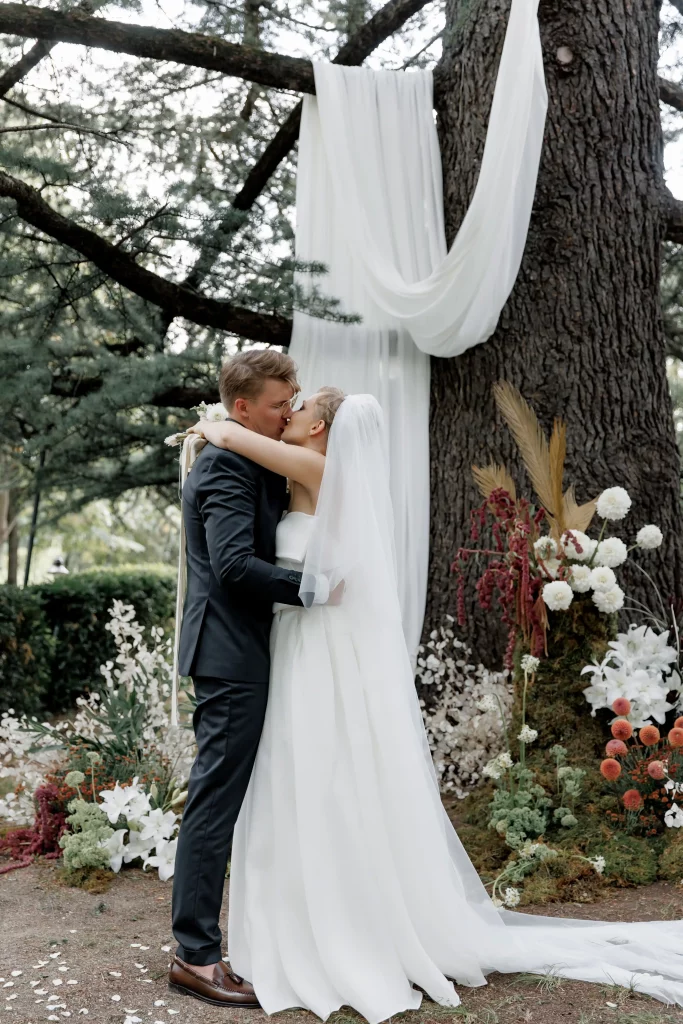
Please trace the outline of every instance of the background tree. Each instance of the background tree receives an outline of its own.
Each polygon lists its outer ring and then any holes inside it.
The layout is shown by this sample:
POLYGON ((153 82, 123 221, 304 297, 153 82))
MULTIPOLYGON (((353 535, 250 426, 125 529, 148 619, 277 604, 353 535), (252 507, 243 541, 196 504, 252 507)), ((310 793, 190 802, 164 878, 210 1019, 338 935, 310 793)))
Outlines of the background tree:
MULTIPOLYGON (((442 24, 439 5, 413 0, 393 0, 377 10, 365 3, 268 4, 250 0, 238 10, 218 3, 186 6, 172 31, 118 22, 113 4, 96 13, 0 4, 0 31, 37 42, 20 57, 20 44, 6 43, 17 67, 52 59, 58 81, 59 60, 46 50, 60 40, 90 47, 77 73, 27 103, 15 71, 11 101, 3 84, 0 267, 4 359, 9 367, 1 391, 4 445, 20 449, 25 465, 46 451, 42 486, 53 488, 68 474, 76 500, 117 493, 143 483, 164 487, 175 479, 174 464, 159 441, 199 398, 214 399, 215 369, 229 347, 241 341, 287 345, 291 315, 292 163, 300 107, 282 90, 313 91, 310 55, 356 64, 401 29, 403 56, 382 49, 374 62, 394 67, 431 61, 442 24), (106 62, 112 73, 106 84, 94 69, 106 62), (150 182, 167 182, 157 196, 150 182)), ((651 0, 634 9, 623 0, 603 8, 589 0, 541 0, 540 17, 550 104, 532 227, 520 275, 493 339, 456 360, 433 360, 432 421, 432 554, 427 629, 439 624, 454 599, 449 567, 456 548, 466 540, 468 511, 476 502, 469 466, 494 458, 515 464, 511 444, 493 409, 489 386, 501 376, 519 386, 546 426, 560 413, 569 425, 568 475, 583 500, 616 481, 630 489, 638 522, 658 521, 667 538, 655 576, 667 596, 680 591, 679 461, 666 377, 665 338, 659 293, 662 242, 683 243, 683 211, 664 187, 660 98, 670 110, 683 110, 683 94, 675 71, 658 77, 660 10, 651 0)), ((435 82, 449 239, 458 228, 476 181, 510 0, 446 0, 443 51, 435 82)), ((677 329, 677 250, 670 250, 665 280, 669 289, 667 336, 671 345, 677 329)), ((489 622, 482 640, 477 615, 472 640, 487 661, 496 653, 489 622)), ((666 55, 675 43, 681 15, 666 15, 660 43, 666 55)), ((319 312, 334 315, 322 278, 319 312)))

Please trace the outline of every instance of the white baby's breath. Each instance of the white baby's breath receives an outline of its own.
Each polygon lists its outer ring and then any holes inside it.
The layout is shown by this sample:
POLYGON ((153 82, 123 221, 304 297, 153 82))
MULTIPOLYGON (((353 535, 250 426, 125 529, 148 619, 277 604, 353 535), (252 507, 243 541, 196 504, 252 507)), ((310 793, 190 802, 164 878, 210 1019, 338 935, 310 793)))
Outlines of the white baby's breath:
POLYGON ((636 542, 639 547, 644 550, 650 550, 658 548, 662 544, 663 538, 662 532, 658 526, 651 524, 642 527, 638 532, 636 536, 636 542))
POLYGON ((608 588, 596 590, 593 595, 593 600, 598 610, 604 613, 609 614, 619 611, 623 607, 624 601, 624 591, 617 585, 608 588))
POLYGON ((619 538, 615 537, 609 537, 598 543, 595 559, 596 565, 615 568, 623 564, 626 560, 628 556, 628 550, 625 543, 619 538))
POLYGON ((605 565, 598 565, 590 572, 590 583, 592 588, 596 590, 603 590, 608 589, 616 585, 616 576, 613 570, 609 567, 605 565))

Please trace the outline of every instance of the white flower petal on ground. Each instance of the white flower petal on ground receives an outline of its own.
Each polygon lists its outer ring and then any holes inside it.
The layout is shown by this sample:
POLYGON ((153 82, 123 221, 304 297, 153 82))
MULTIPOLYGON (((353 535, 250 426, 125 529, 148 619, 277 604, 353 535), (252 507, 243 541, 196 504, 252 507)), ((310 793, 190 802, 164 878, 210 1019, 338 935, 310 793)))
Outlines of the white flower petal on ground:
POLYGON ((121 996, 119 994, 115 994, 111 996, 111 1000, 117 1002, 121 1000, 121 996))
POLYGON ((636 542, 639 547, 644 550, 652 550, 657 548, 663 543, 663 535, 661 529, 657 526, 653 524, 649 524, 642 527, 638 532, 636 536, 636 542))
POLYGON ((12 977, 17 977, 22 975, 24 971, 17 969, 10 972, 12 977))
POLYGON ((590 572, 590 580, 591 588, 597 590, 608 589, 616 584, 616 576, 613 570, 607 566, 599 565, 590 572))
POLYGON ((599 610, 604 613, 609 614, 619 611, 623 607, 624 601, 624 592, 620 587, 616 585, 608 589, 604 589, 596 590, 593 594, 593 601, 599 610))
POLYGON ((543 599, 550 610, 566 610, 570 605, 573 599, 573 593, 569 584, 563 581, 555 581, 544 585, 542 592, 543 599))
POLYGON ((119 977, 121 977, 121 972, 117 971, 111 971, 111 970, 108 972, 110 976, 119 977))
POLYGON ((615 537, 609 537, 598 543, 595 559, 597 565, 615 568, 623 564, 626 560, 628 556, 628 550, 625 543, 619 538, 615 537))
POLYGON ((605 489, 599 497, 596 504, 597 515, 601 518, 614 521, 623 519, 628 513, 632 505, 632 501, 627 491, 622 487, 616 487, 605 489))

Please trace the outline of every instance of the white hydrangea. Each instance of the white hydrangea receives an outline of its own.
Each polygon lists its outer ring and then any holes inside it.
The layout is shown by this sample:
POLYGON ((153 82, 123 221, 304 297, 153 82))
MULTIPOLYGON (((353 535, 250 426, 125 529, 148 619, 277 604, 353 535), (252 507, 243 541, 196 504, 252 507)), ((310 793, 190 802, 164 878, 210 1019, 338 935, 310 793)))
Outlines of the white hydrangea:
POLYGON ((624 592, 617 584, 607 589, 603 589, 595 590, 593 594, 593 600, 598 610, 604 613, 609 614, 619 611, 623 607, 624 601, 624 592))
POLYGON ((452 616, 447 616, 445 625, 432 632, 428 641, 418 652, 416 673, 423 719, 441 791, 452 793, 462 799, 482 777, 484 766, 501 750, 503 743, 501 716, 496 697, 500 702, 504 716, 509 719, 513 698, 512 681, 508 672, 491 672, 481 664, 475 665, 471 660, 471 652, 464 643, 454 636, 452 616), (431 654, 438 663, 438 668, 427 666, 431 654))
POLYGON ((536 540, 533 546, 535 552, 538 557, 545 561, 556 556, 558 552, 558 546, 555 540, 548 536, 542 536, 536 540))
POLYGON ((597 541, 591 538, 581 530, 571 530, 564 533, 562 540, 566 557, 581 562, 586 562, 590 560, 597 546, 597 541), (577 550, 581 547, 581 551, 577 550))
POLYGON ((525 743, 531 743, 537 739, 538 735, 538 731, 525 724, 518 735, 519 740, 525 743))
POLYGON ((590 573, 590 587, 596 590, 601 590, 608 589, 616 585, 616 576, 613 570, 609 567, 605 565, 598 565, 590 573))
POLYGON ((638 532, 636 536, 636 542, 639 547, 644 550, 650 550, 658 548, 663 543, 663 535, 661 530, 657 525, 650 524, 642 527, 638 532))
POLYGON ((569 571, 568 582, 574 592, 579 593, 587 593, 592 587, 592 571, 588 565, 582 564, 577 564, 570 566, 569 571))
POLYGON ((597 501, 596 509, 597 513, 601 518, 614 521, 623 519, 628 513, 631 507, 632 501, 627 491, 621 487, 611 487, 602 492, 597 501))
POLYGON ((571 588, 567 582, 563 581, 555 581, 544 585, 542 592, 543 599, 550 610, 566 610, 571 604, 573 597, 573 593, 571 588))
POLYGON ((628 550, 626 545, 620 538, 614 537, 609 537, 598 543, 595 559, 597 565, 615 568, 623 564, 626 560, 628 556, 628 550))

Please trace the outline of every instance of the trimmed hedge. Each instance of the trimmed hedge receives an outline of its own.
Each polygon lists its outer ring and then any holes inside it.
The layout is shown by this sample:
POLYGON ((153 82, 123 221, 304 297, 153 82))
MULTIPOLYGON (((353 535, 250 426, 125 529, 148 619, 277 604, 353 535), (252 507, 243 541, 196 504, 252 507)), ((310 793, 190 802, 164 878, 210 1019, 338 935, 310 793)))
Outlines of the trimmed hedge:
POLYGON ((0 711, 6 711, 12 708, 18 713, 35 714, 43 709, 45 696, 50 686, 55 645, 54 639, 43 610, 42 602, 38 594, 16 586, 6 585, 0 588, 0 711))
POLYGON ((76 696, 101 685, 100 665, 116 655, 112 634, 104 628, 110 620, 109 611, 113 601, 118 599, 135 607, 137 620, 145 629, 157 624, 168 630, 172 628, 175 603, 175 570, 165 566, 130 566, 105 571, 93 570, 68 576, 57 577, 54 581, 25 588, 0 587, 0 709, 12 708, 30 713, 40 710, 58 712, 73 707, 76 696), (47 658, 40 662, 40 672, 32 661, 14 658, 13 672, 5 677, 2 651, 17 648, 30 636, 33 650, 34 634, 38 640, 37 649, 43 651, 46 635, 51 645, 47 658))

